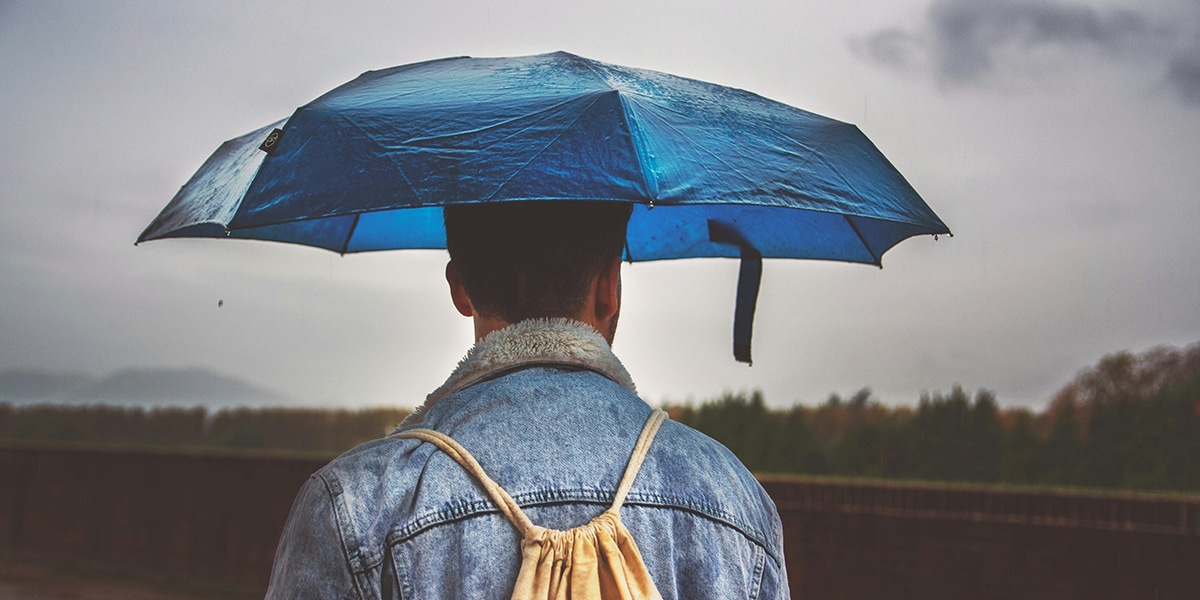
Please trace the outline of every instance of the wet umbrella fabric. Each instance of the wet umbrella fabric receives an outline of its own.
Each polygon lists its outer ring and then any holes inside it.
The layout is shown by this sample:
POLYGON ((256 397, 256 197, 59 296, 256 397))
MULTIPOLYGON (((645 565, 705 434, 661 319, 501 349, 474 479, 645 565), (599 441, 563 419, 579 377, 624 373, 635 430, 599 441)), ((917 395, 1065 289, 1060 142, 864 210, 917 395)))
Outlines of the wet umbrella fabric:
POLYGON ((856 127, 736 89, 652 71, 616 66, 562 52, 518 58, 450 58, 368 72, 299 108, 291 117, 224 143, 140 235, 138 242, 169 237, 231 237, 299 243, 344 253, 407 248, 444 248, 443 204, 549 200, 603 200, 635 203, 627 235, 627 261, 699 257, 740 257, 742 262, 735 319, 735 356, 749 363, 750 328, 763 258, 808 258, 879 264, 884 252, 909 236, 950 232, 893 166, 856 127))

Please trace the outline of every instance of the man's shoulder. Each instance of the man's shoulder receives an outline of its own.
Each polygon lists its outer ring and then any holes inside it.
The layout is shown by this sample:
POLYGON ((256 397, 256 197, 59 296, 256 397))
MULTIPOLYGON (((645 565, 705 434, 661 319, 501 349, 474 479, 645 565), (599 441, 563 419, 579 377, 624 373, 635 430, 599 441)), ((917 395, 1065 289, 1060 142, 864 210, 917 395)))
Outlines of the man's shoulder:
POLYGON ((769 549, 777 546, 781 534, 776 506, 757 480, 731 451, 710 437, 681 423, 667 422, 659 432, 639 476, 639 481, 630 495, 630 502, 640 502, 644 493, 650 500, 668 504, 724 523, 736 529, 769 549))
MULTIPOLYGON (((544 369, 519 372, 468 388, 440 402, 415 426, 435 429, 452 437, 466 448, 493 479, 523 506, 565 503, 603 504, 610 501, 651 407, 632 393, 593 373, 544 369)), ((463 468, 432 445, 412 439, 387 438, 362 444, 334 460, 316 474, 338 498, 347 518, 368 529, 388 523, 388 531, 376 531, 369 537, 409 535, 442 520, 453 520, 493 511, 489 498, 463 468)), ((778 546, 778 517, 772 502, 755 479, 728 449, 700 432, 677 422, 666 422, 653 442, 627 499, 627 504, 675 509, 737 531, 769 549, 778 546)))

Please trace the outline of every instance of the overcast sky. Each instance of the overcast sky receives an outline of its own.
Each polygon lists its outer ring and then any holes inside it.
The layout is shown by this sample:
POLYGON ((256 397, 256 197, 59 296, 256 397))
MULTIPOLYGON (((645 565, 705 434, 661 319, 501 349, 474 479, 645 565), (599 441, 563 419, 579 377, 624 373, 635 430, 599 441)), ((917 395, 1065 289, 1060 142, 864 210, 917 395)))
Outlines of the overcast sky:
POLYGON ((364 71, 440 57, 525 55, 563 50, 610 63, 648 68, 733 86, 860 126, 951 228, 954 238, 911 238, 884 255, 884 268, 838 263, 767 260, 756 321, 753 368, 733 362, 730 345, 737 262, 705 259, 624 265, 625 305, 615 347, 648 401, 703 399, 728 391, 762 389, 771 405, 812 404, 868 386, 887 404, 913 404, 926 391, 989 388, 1007 405, 1041 406, 1076 371, 1110 352, 1200 341, 1200 3, 1195 0, 1046 1, 1008 0, 679 1, 537 2, 55 2, 0 2, 0 368, 105 373, 130 366, 202 367, 286 394, 303 404, 416 405, 443 380, 471 343, 470 322, 455 313, 442 280, 445 252, 407 251, 345 256, 303 247, 230 240, 165 240, 133 247, 137 235, 219 143, 291 114, 296 107, 364 71))

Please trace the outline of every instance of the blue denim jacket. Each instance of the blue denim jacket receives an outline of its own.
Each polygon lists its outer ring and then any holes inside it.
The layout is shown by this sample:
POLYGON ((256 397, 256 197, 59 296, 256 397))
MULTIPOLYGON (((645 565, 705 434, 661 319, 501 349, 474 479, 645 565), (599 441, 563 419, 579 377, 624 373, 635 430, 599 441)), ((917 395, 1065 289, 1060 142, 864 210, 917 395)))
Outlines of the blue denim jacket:
MULTIPOLYGON (((299 493, 280 541, 267 598, 389 599, 448 598, 506 598, 511 595, 520 562, 519 535, 470 475, 432 445, 415 440, 386 438, 354 448, 314 474, 299 493)), ((536 525, 563 530, 585 524, 608 507, 642 427, 652 409, 634 393, 627 374, 597 333, 585 331, 596 339, 579 345, 580 330, 559 322, 526 323, 537 335, 520 331, 498 352, 488 352, 492 336, 479 343, 443 388, 432 394, 426 408, 399 428, 431 427, 452 437, 472 453, 487 473, 512 496, 536 525)), ((780 521, 771 499, 734 456, 721 445, 682 424, 666 422, 653 443, 621 513, 663 598, 788 598, 780 521)))

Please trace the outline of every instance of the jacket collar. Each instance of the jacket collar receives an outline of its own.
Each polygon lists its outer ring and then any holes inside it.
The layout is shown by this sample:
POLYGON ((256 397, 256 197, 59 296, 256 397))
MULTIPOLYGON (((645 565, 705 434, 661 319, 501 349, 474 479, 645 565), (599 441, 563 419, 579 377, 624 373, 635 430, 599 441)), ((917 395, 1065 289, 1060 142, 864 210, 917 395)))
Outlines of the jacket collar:
POLYGON ((445 397, 472 385, 504 374, 517 369, 541 364, 582 368, 598 372, 636 394, 636 389, 630 376, 617 357, 613 354, 607 341, 590 325, 568 318, 527 319, 491 332, 470 349, 443 385, 428 395, 424 404, 405 420, 404 425, 419 422, 430 407, 445 397))

